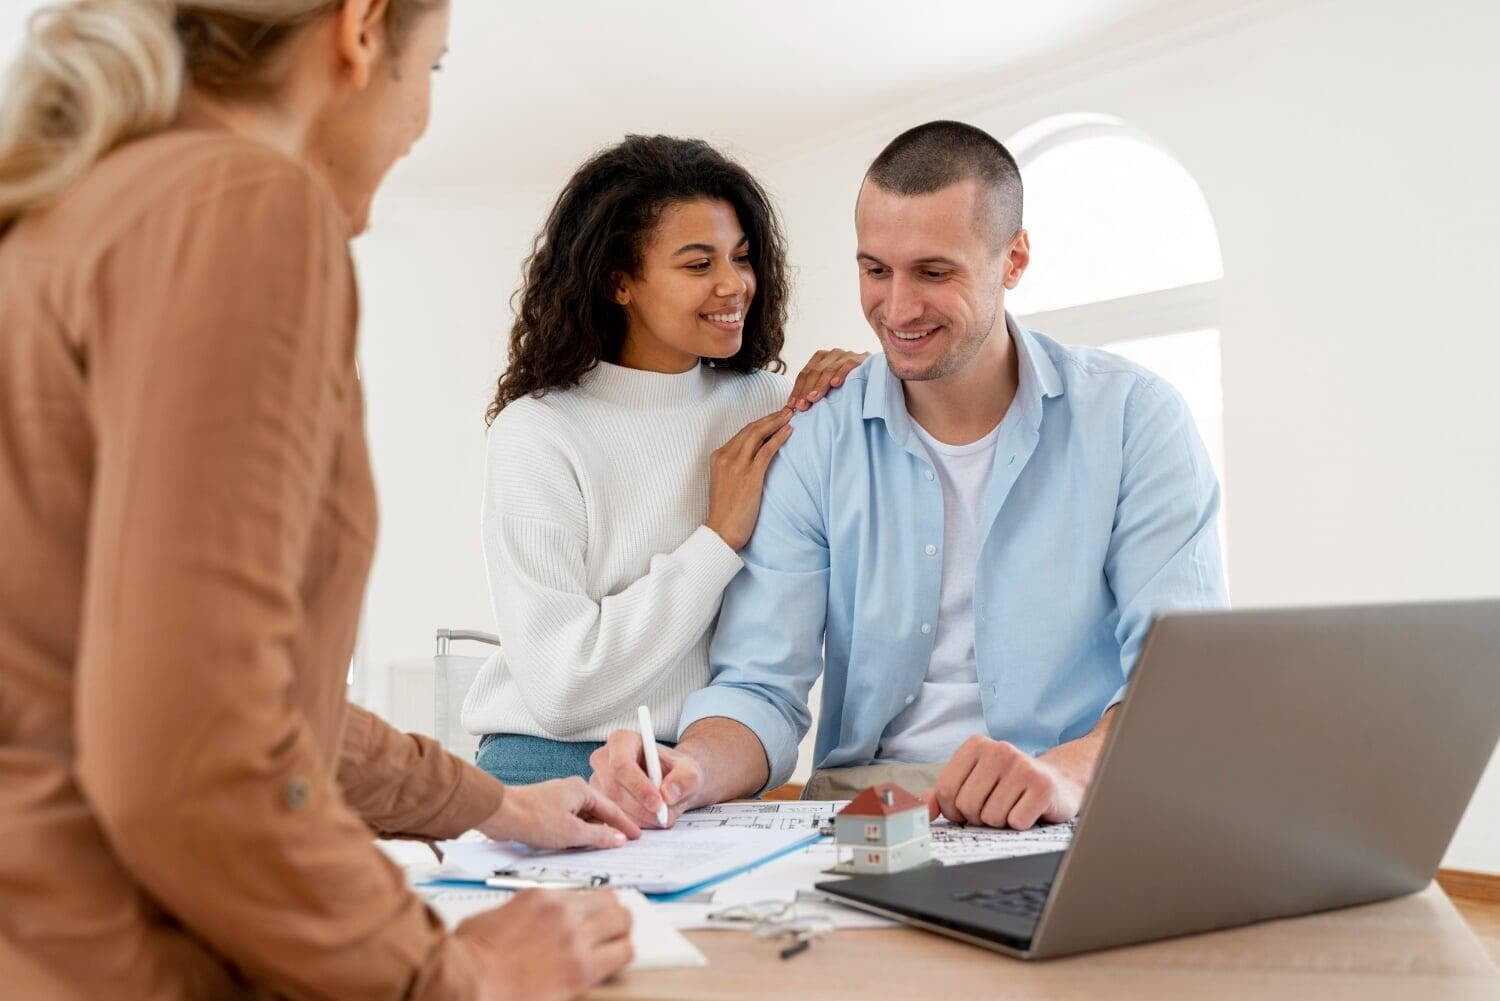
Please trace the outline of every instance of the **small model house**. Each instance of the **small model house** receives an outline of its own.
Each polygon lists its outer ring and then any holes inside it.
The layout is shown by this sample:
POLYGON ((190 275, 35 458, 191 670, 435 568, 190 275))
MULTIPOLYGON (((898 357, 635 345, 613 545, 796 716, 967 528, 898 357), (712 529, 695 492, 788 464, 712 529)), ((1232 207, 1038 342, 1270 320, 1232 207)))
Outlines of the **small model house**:
POLYGON ((883 783, 864 790, 834 817, 837 861, 833 871, 841 873, 891 873, 934 863, 931 853, 928 810, 926 804, 895 783, 883 783))

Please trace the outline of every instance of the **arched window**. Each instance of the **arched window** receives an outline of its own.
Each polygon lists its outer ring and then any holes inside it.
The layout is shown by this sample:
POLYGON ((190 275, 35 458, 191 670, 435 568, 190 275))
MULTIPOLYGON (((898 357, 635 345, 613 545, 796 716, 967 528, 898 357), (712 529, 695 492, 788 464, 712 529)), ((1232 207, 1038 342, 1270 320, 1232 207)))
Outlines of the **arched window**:
POLYGON ((1067 343, 1102 347, 1142 364, 1170 381, 1186 399, 1222 484, 1224 479, 1223 408, 1219 328, 1222 263, 1216 229, 1204 195, 1182 163, 1140 131, 1115 118, 1091 113, 1053 116, 1019 131, 1007 144, 1020 163, 1025 187, 1024 223, 1031 237, 1032 262, 1020 285, 1007 296, 1007 306, 1023 324, 1067 343))

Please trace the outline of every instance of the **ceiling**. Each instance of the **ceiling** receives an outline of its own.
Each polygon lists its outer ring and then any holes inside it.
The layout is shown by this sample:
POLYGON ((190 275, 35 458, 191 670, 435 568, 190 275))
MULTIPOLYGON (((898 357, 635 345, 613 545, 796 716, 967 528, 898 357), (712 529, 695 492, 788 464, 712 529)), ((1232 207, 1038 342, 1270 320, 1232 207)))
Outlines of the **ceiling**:
MULTIPOLYGON (((520 185, 554 187, 586 153, 631 131, 703 135, 760 164, 816 142, 821 135, 942 89, 962 86, 1141 22, 1182 23, 1216 5, 1187 0, 938 0, 929 7, 907 0, 761 0, 755 4, 648 0, 625 3, 592 0, 516 3, 499 0, 454 0, 450 55, 438 80, 432 132, 392 178, 401 187, 520 185)), ((0 11, 0 53, 11 51, 25 17, 41 0, 5 0, 0 11)))
POLYGON ((858 118, 937 89, 982 77, 1144 16, 1192 6, 1192 0, 934 0, 930 6, 908 0, 761 0, 755 4, 653 0, 622 3, 581 0, 521 4, 486 0, 455 0, 450 40, 451 53, 441 77, 431 137, 400 169, 397 183, 510 183, 556 186, 587 153, 630 132, 661 132, 708 137, 763 163, 858 118))

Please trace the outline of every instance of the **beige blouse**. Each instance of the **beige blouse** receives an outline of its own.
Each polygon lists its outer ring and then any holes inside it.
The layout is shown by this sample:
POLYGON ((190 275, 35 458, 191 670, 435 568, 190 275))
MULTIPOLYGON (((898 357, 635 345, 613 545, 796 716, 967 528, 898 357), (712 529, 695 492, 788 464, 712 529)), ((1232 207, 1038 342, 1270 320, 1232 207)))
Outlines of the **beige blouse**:
POLYGON ((345 222, 327 185, 275 151, 221 131, 179 129, 128 145, 105 158, 58 206, 22 217, 0 241, 0 994, 21 998, 211 998, 239 993, 324 998, 468 997, 476 991, 474 965, 371 842, 372 832, 449 838, 483 821, 500 806, 502 786, 473 767, 345 702, 345 679, 377 524, 354 355, 357 303, 345 222))

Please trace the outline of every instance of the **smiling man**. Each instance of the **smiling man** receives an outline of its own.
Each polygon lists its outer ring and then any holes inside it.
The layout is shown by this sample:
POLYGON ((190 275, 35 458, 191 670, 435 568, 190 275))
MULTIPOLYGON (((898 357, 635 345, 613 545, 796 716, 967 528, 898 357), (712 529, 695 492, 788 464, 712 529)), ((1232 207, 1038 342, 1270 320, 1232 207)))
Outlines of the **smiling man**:
POLYGON ((1003 309, 1031 259, 1019 170, 1005 147, 978 128, 936 121, 902 133, 871 164, 855 207, 862 310, 886 350, 861 367, 825 404, 795 418, 796 432, 770 467, 755 534, 725 598, 710 656, 714 683, 687 699, 677 748, 660 751, 666 773, 659 793, 644 775, 639 735, 621 730, 595 753, 593 781, 648 827, 662 796, 675 816, 689 808, 753 793, 788 779, 811 719, 806 696, 821 672, 824 686, 810 798, 841 798, 888 779, 927 793, 931 808, 958 822, 1022 828, 1074 817, 1153 616, 1162 610, 1219 606, 1226 600, 1216 523, 1219 487, 1183 400, 1166 382, 1117 356, 1060 344, 1018 325, 1003 309))

